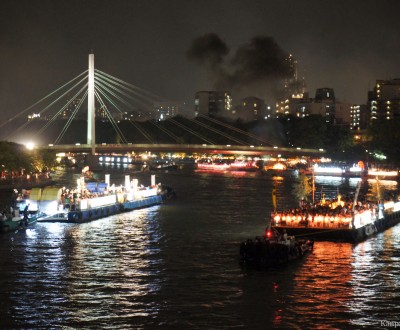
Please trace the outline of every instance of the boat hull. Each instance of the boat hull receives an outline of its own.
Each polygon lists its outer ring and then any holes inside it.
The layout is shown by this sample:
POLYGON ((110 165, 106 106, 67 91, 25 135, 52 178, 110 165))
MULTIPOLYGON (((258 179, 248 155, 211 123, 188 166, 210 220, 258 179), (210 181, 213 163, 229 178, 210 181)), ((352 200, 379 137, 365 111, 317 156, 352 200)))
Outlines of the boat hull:
POLYGON ((382 218, 377 220, 373 223, 356 229, 342 228, 317 228, 301 226, 292 227, 290 226, 271 226, 281 234, 286 230, 287 234, 302 238, 307 238, 319 241, 337 241, 355 243, 363 241, 399 223, 400 221, 400 210, 386 215, 382 218))
POLYGON ((243 266, 263 269, 275 266, 284 265, 302 258, 307 255, 313 250, 314 242, 310 240, 297 240, 292 242, 288 241, 285 242, 281 241, 271 241, 267 239, 256 238, 255 242, 250 239, 240 245, 240 259, 243 266))
POLYGON ((133 201, 129 201, 122 203, 118 203, 110 205, 103 206, 96 208, 79 211, 70 211, 65 222, 76 223, 80 223, 87 222, 106 217, 120 213, 125 212, 131 211, 137 209, 144 208, 160 204, 163 202, 162 196, 156 195, 157 196, 152 196, 139 200, 133 201))
POLYGON ((36 215, 32 217, 30 217, 26 220, 22 219, 24 218, 18 219, 14 219, 0 220, 0 232, 6 232, 19 230, 21 229, 25 229, 34 225, 37 221, 36 215))

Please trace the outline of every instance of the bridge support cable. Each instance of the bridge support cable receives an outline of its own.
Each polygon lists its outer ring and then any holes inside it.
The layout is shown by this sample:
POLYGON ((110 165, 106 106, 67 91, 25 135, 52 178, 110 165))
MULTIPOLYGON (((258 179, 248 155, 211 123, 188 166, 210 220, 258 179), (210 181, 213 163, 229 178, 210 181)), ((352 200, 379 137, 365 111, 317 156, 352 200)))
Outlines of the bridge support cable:
POLYGON ((135 121, 131 120, 129 120, 130 124, 134 126, 150 143, 154 144, 154 139, 152 139, 151 135, 146 132, 140 125, 136 124, 135 121))
MULTIPOLYGON (((116 87, 100 79, 96 79, 97 85, 97 86, 103 90, 103 92, 107 92, 116 98, 125 105, 129 107, 133 107, 133 105, 128 102, 124 99, 109 89, 111 88, 116 92, 122 94, 122 95, 134 100, 134 101, 138 101, 137 100, 132 98, 132 96, 122 91, 116 87), (106 84, 109 88, 105 87, 106 84)), ((140 125, 136 125, 133 120, 129 120, 129 121, 150 143, 154 143, 154 139, 152 139, 151 135, 146 132, 140 125)), ((180 139, 170 132, 169 132, 156 124, 151 120, 149 122, 154 125, 176 141, 180 141, 178 140, 180 139)), ((117 109, 122 113, 118 107, 117 109)))
POLYGON ((214 128, 209 125, 206 124, 196 120, 188 119, 189 120, 194 123, 207 129, 208 130, 212 131, 217 134, 226 138, 231 141, 233 141, 239 144, 243 145, 247 145, 248 143, 242 140, 236 138, 228 134, 214 128))
POLYGON ((205 137, 191 129, 183 124, 180 123, 174 119, 169 119, 170 122, 181 128, 197 137, 203 141, 208 143, 212 145, 215 144, 214 142, 205 137))
MULTIPOLYGON (((121 102, 125 104, 125 100, 121 98, 117 95, 114 93, 110 91, 101 84, 97 83, 95 87, 107 100, 110 104, 114 106, 121 114, 123 114, 123 110, 122 112, 119 107, 116 103, 107 93, 107 92, 114 96, 115 97, 121 102), (105 88, 105 90, 102 89, 105 88)), ((145 130, 136 125, 131 121, 130 122, 131 124, 136 127, 139 131, 150 143, 154 143, 154 141, 152 140, 150 135, 145 132, 145 130)))
POLYGON ((110 102, 110 101, 106 95, 99 89, 95 87, 95 93, 96 97, 101 105, 105 112, 107 117, 114 128, 114 129, 118 135, 124 143, 127 143, 127 141, 125 137, 115 121, 111 114, 106 105, 100 96, 99 92, 100 93, 110 102))
MULTIPOLYGON (((35 135, 37 135, 41 133, 45 130, 62 114, 65 109, 67 109, 70 104, 72 104, 75 99, 77 99, 80 94, 83 93, 87 86, 87 84, 85 84, 66 104, 54 115, 53 116, 35 135)), ((77 112, 76 110, 76 108, 71 116, 73 119, 77 112)), ((71 120, 68 120, 66 126, 69 127, 71 120)), ((86 90, 83 97, 87 97, 86 96, 88 92, 86 90)))
POLYGON ((162 101, 166 101, 167 99, 143 89, 131 84, 124 81, 118 78, 108 74, 99 70, 94 70, 100 75, 105 78, 109 78, 111 80, 115 81, 115 84, 117 84, 122 87, 123 87, 127 90, 132 91, 136 91, 135 94, 142 95, 146 95, 145 97, 148 99, 162 101), (143 94, 141 94, 137 93, 139 92, 143 94))
MULTIPOLYGON (((115 93, 101 83, 102 82, 96 81, 97 82, 96 87, 97 87, 103 91, 103 93, 107 93, 106 92, 111 95, 126 106, 131 107, 133 107, 133 105, 128 102, 115 93)), ((119 112, 122 113, 123 113, 119 106, 114 105, 119 112)), ((114 103, 116 103, 115 100, 114 103)))
MULTIPOLYGON (((155 100, 164 100, 166 99, 125 82, 122 80, 107 74, 98 70, 96 70, 95 80, 98 86, 106 90, 126 106, 132 108, 135 106, 118 95, 121 95, 145 108, 150 108, 149 112, 153 112, 153 104, 155 100), (138 94, 139 90, 142 94, 138 94), (146 102, 142 101, 143 98, 146 102), (114 91, 113 93, 110 89, 114 91)), ((151 118, 144 114, 145 119, 147 118, 150 123, 155 126, 178 143, 182 143, 182 139, 178 137, 174 134, 156 123, 151 118)), ((135 126, 149 142, 154 143, 154 141, 148 133, 142 128, 131 120, 130 119, 131 124, 135 126)), ((132 111, 137 113, 137 111, 132 111)))
POLYGON ((148 122, 149 122, 157 128, 164 132, 164 133, 170 137, 176 142, 180 144, 182 144, 183 140, 165 128, 158 124, 153 120, 148 120, 148 122))
POLYGON ((153 104, 154 100, 149 98, 149 97, 142 95, 141 95, 134 91, 129 89, 128 88, 105 77, 99 76, 97 76, 96 82, 102 82, 102 83, 130 100, 134 102, 134 104, 130 104, 130 108, 134 108, 136 104, 137 105, 146 109, 146 110, 153 111, 153 104), (128 91, 129 93, 125 92, 128 91))
MULTIPOLYGON (((119 94, 127 98, 142 107, 147 109, 151 112, 153 111, 153 107, 154 99, 151 99, 147 96, 141 95, 134 91, 112 80, 107 78, 100 75, 96 75, 96 81, 98 84, 103 83, 103 89, 105 84, 119 94), (128 91, 129 93, 125 92, 128 91)), ((129 103, 130 109, 134 108, 133 104, 129 103)))
POLYGON ((220 121, 205 115, 199 114, 198 113, 198 117, 203 118, 219 125, 238 132, 248 137, 250 137, 258 141, 268 145, 273 146, 274 144, 269 141, 262 139, 258 136, 251 133, 249 133, 233 126, 222 122, 220 121))
POLYGON ((32 109, 44 101, 49 98, 54 94, 58 92, 70 84, 74 81, 80 78, 82 75, 87 74, 88 70, 86 70, 68 82, 63 85, 59 87, 55 90, 35 103, 27 108, 26 108, 11 118, 1 124, 0 123, 0 128, 26 113, 28 111, 32 109))
POLYGON ((88 92, 87 89, 85 93, 83 96, 80 100, 78 104, 71 115, 67 122, 64 126, 62 130, 56 139, 54 143, 55 145, 59 144, 61 140, 67 131, 72 121, 75 117, 77 113, 80 109, 87 96, 88 92))
MULTIPOLYGON (((190 128, 174 119, 171 118, 166 121, 172 124, 181 128, 185 131, 195 136, 201 140, 210 144, 215 144, 214 142, 198 133, 190 128)), ((169 136, 174 139, 177 143, 181 144, 183 143, 182 138, 179 137, 175 134, 174 134, 167 129, 158 124, 152 119, 148 117, 147 120, 149 122, 164 132, 169 136)))
POLYGON ((117 134, 123 143, 127 143, 127 140, 118 125, 115 121, 111 114, 106 105, 97 91, 95 91, 95 95, 101 106, 104 110, 106 115, 117 134))
MULTIPOLYGON (((87 79, 84 78, 77 83, 62 94, 41 110, 38 112, 40 115, 46 112, 47 111, 58 102, 66 96, 74 89, 87 79)), ((10 137, 12 137, 19 132, 24 128, 28 126, 28 125, 33 122, 28 121, 13 131, 10 137)), ((50 121, 50 122, 46 123, 45 127, 47 128, 58 116, 66 107, 65 105, 63 108, 56 113, 50 121)), ((87 85, 86 85, 82 87, 80 92, 81 92, 85 89, 87 85)), ((66 104, 70 104, 75 99, 73 98, 66 104)), ((39 131, 41 132, 44 130, 42 129, 39 131)))

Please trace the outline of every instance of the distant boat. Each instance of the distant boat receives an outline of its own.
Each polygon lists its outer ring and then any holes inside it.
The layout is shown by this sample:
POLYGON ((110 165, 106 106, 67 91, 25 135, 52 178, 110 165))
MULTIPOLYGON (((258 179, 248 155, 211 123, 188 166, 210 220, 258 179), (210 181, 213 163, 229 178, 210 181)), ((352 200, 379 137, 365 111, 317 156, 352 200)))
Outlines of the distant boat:
POLYGON ((202 159, 197 162, 197 169, 205 171, 239 171, 254 172, 260 170, 260 168, 257 162, 252 160, 225 160, 221 159, 217 160, 206 159, 202 159))
POLYGON ((399 171, 396 169, 385 169, 375 168, 372 168, 368 169, 368 176, 373 177, 388 178, 392 178, 396 179, 399 175, 399 171))
POLYGON ((334 165, 321 165, 315 164, 308 172, 316 176, 328 176, 351 177, 360 177, 366 175, 367 171, 365 170, 363 166, 359 166, 358 164, 353 164, 352 166, 342 165, 344 166, 334 165))

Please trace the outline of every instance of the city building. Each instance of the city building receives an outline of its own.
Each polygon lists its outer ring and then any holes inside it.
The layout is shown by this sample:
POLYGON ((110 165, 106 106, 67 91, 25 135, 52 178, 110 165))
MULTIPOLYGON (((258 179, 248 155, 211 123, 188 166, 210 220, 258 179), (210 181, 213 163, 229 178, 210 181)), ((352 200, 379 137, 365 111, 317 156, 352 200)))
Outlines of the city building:
POLYGON ((304 92, 305 93, 290 96, 290 97, 284 100, 276 102, 276 117, 288 115, 292 115, 296 117, 303 118, 309 115, 311 112, 312 99, 310 99, 308 93, 304 92))
POLYGON ((299 78, 298 71, 298 63, 291 53, 286 60, 293 74, 290 78, 284 80, 284 99, 294 98, 295 99, 299 99, 303 98, 306 91, 306 86, 304 77, 299 78))
POLYGON ((350 108, 350 129, 353 130, 364 130, 367 128, 370 118, 370 112, 367 106, 368 105, 362 104, 364 105, 352 105, 350 108))
POLYGON ((240 103, 240 105, 236 110, 236 115, 239 117, 251 120, 258 120, 265 119, 266 115, 266 106, 264 100, 253 96, 248 96, 250 97, 243 98, 240 103))
POLYGON ((290 54, 286 60, 293 73, 291 77, 284 80, 283 90, 280 97, 277 98, 275 108, 275 116, 273 117, 278 117, 288 115, 293 115, 299 117, 303 117, 307 115, 308 111, 307 111, 310 100, 306 91, 306 86, 304 77, 300 79, 298 75, 298 63, 296 59, 290 54))
POLYGON ((302 118, 311 115, 320 115, 324 117, 327 123, 338 125, 350 126, 351 120, 351 104, 346 102, 342 102, 336 99, 334 89, 325 87, 326 88, 318 88, 315 94, 315 98, 310 98, 307 92, 292 95, 292 96, 282 101, 277 102, 276 107, 276 113, 278 117, 281 116, 290 115, 302 118))
POLYGON ((195 94, 195 112, 196 116, 200 115, 213 116, 220 117, 231 116, 232 112, 232 98, 229 92, 225 91, 200 91, 195 94))
POLYGON ((373 90, 368 92, 368 105, 370 112, 370 118, 371 122, 378 120, 392 120, 390 119, 400 118, 400 79, 393 79, 389 80, 377 80, 375 86, 373 90))
POLYGON ((326 88, 318 88, 315 94, 314 105, 315 114, 320 114, 326 118, 326 122, 331 124, 335 123, 336 115, 336 100, 335 96, 334 89, 325 87, 326 88))
POLYGON ((180 114, 183 107, 183 102, 155 102, 154 104, 154 108, 156 115, 156 120, 160 121, 168 119, 180 114))

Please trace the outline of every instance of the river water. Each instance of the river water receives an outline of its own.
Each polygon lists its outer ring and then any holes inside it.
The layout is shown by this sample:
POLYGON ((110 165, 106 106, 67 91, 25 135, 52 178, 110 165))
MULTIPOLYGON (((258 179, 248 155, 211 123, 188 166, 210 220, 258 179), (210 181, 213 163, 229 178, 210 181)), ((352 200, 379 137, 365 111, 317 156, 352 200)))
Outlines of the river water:
MULTIPOLYGON (((174 188, 178 197, 162 205, 113 216, 84 224, 36 224, 34 228, 0 235, 0 329, 11 329, 226 329, 359 329, 394 328, 395 322, 400 322, 400 227, 396 226, 360 244, 316 242, 313 252, 304 259, 282 268, 260 271, 242 268, 238 261, 240 241, 263 234, 272 207, 271 192, 274 180, 277 186, 278 205, 282 208, 295 205, 291 192, 294 177, 273 177, 250 173, 172 172, 157 174, 157 180, 174 188)), ((330 194, 339 191, 354 191, 358 181, 330 178, 317 178, 317 189, 330 194)), ((149 174, 136 174, 144 185, 150 184, 149 174)), ((115 177, 122 183, 123 173, 111 173, 111 183, 115 177)), ((66 184, 70 177, 60 175, 59 181, 66 184)), ((396 189, 396 183, 388 182, 389 189, 396 189)))

